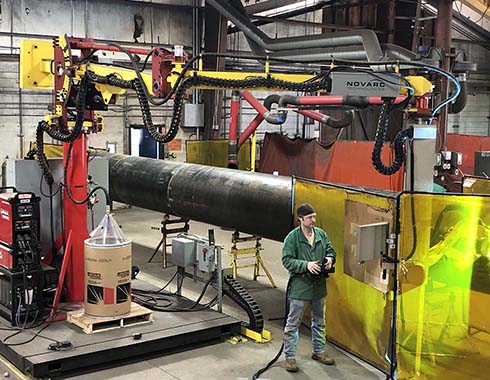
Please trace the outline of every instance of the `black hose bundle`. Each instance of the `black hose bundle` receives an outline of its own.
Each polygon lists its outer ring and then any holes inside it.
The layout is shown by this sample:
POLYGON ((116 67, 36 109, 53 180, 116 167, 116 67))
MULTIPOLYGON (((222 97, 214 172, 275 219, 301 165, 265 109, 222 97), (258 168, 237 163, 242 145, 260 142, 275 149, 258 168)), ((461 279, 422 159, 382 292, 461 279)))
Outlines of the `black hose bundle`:
MULTIPOLYGON (((133 81, 133 86, 136 92, 141 110, 142 114, 143 124, 147 129, 151 137, 158 142, 163 143, 167 143, 171 141, 176 136, 180 122, 181 105, 180 105, 178 122, 175 126, 173 122, 168 131, 164 134, 160 133, 153 123, 152 120, 151 112, 148 100, 143 88, 144 86, 138 78, 133 81)), ((174 102, 174 110, 176 105, 176 102, 174 102)), ((175 115, 172 120, 174 121, 175 115)))
POLYGON ((114 73, 104 76, 99 75, 87 70, 86 73, 90 81, 102 84, 106 84, 117 87, 121 88, 134 89, 134 85, 132 80, 130 81, 119 78, 114 73))
POLYGON ((43 121, 40 122, 44 131, 46 131, 51 138, 64 142, 71 142, 75 140, 79 135, 83 127, 84 115, 85 110, 86 106, 86 99, 89 81, 88 75, 86 73, 81 79, 79 85, 78 98, 77 100, 75 125, 72 131, 68 135, 60 131, 53 129, 47 122, 43 121))
POLYGON ((394 141, 395 158, 391 165, 389 166, 384 165, 381 159, 381 154, 389 123, 390 103, 386 102, 381 107, 376 133, 374 148, 372 154, 372 161, 375 168, 378 172, 384 175, 391 175, 397 172, 401 167, 405 159, 404 141, 409 137, 408 132, 405 131, 397 135, 394 141))
POLYGON ((253 77, 246 79, 225 79, 194 75, 183 79, 175 92, 172 121, 167 135, 175 137, 179 127, 182 113, 183 96, 186 89, 192 86, 206 86, 230 89, 253 88, 275 88, 292 91, 301 92, 313 92, 321 90, 326 90, 328 86, 328 80, 326 79, 311 82, 291 82, 273 78, 269 76, 265 77, 253 77))
POLYGON ((48 163, 47 158, 44 152, 44 143, 43 138, 44 132, 43 125, 44 121, 38 123, 36 130, 36 154, 38 163, 41 169, 46 182, 50 187, 54 183, 54 179, 48 163))
POLYGON ((42 170, 45 180, 50 187, 54 181, 44 150, 44 146, 43 135, 45 131, 51 137, 59 141, 70 143, 68 154, 65 164, 64 171, 64 183, 67 194, 71 201, 77 204, 84 204, 91 198, 96 191, 101 190, 105 193, 106 205, 110 206, 111 202, 107 189, 100 186, 95 187, 84 199, 80 200, 75 199, 69 188, 67 178, 68 166, 70 159, 74 140, 79 136, 83 128, 84 116, 86 105, 86 100, 89 83, 91 80, 96 81, 106 81, 104 83, 121 87, 129 85, 132 86, 131 82, 120 79, 112 75, 106 77, 102 77, 87 71, 80 81, 76 109, 75 125, 71 132, 67 134, 53 128, 45 121, 39 122, 36 131, 36 151, 38 163, 42 170))
POLYGON ((54 180, 46 157, 44 153, 44 146, 43 135, 45 131, 53 139, 64 142, 72 142, 80 135, 83 125, 85 108, 86 106, 86 98, 89 81, 88 75, 84 75, 80 80, 77 104, 76 109, 76 117, 75 126, 71 132, 67 134, 53 128, 44 120, 38 123, 36 130, 36 150, 37 160, 42 171, 46 182, 50 186, 53 184, 54 180))

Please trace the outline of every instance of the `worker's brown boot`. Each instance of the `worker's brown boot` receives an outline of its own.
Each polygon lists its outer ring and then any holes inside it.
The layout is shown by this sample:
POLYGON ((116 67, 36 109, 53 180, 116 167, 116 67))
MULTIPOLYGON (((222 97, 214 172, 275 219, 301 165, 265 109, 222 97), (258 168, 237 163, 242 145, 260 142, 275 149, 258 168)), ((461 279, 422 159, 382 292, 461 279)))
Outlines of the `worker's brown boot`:
POLYGON ((335 364, 335 360, 327 355, 325 352, 319 353, 317 353, 313 352, 311 358, 312 356, 312 359, 321 363, 325 365, 333 365, 335 364))
POLYGON ((288 372, 297 372, 299 369, 297 365, 296 360, 293 358, 286 358, 285 367, 288 372))

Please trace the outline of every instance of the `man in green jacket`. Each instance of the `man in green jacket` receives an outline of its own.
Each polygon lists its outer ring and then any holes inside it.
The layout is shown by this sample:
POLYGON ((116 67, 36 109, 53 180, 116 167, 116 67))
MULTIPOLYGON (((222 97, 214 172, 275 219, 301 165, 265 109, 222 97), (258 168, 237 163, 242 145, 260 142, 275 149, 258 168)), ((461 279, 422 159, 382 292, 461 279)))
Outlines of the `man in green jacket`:
POLYGON ((288 296, 289 304, 289 311, 284 332, 284 351, 286 358, 286 370, 291 373, 299 370, 295 359, 298 339, 298 333, 306 305, 310 304, 311 320, 311 328, 313 352, 311 358, 323 364, 332 365, 336 362, 324 352, 326 340, 325 324, 326 278, 321 273, 323 264, 328 271, 335 263, 336 254, 325 231, 315 226, 316 216, 314 208, 309 204, 301 204, 296 211, 300 224, 288 234, 284 241, 282 253, 282 264, 288 270, 290 275, 288 296))

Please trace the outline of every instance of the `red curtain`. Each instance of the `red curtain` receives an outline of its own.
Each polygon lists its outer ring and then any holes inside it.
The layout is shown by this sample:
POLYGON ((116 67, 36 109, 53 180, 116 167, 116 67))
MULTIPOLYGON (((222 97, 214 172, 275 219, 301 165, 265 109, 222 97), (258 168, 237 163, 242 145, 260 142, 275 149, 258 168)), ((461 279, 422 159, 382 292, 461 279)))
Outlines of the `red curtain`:
MULTIPOLYGON (((328 149, 323 147, 315 140, 306 140, 299 138, 292 139, 278 134, 266 134, 259 164, 259 172, 272 173, 277 170, 280 175, 292 176, 293 175, 328 182, 362 186, 372 188, 396 191, 401 191, 403 187, 403 169, 391 176, 382 175, 374 169, 371 158, 374 142, 337 141, 328 149)), ((382 160, 386 166, 393 161, 393 151, 389 144, 385 144, 382 154, 382 160)))
POLYGON ((463 161, 460 168, 463 174, 470 175, 474 174, 474 158, 475 152, 482 151, 490 151, 490 137, 484 136, 465 135, 457 134, 447 134, 447 148, 449 151, 460 152, 463 154, 463 161))

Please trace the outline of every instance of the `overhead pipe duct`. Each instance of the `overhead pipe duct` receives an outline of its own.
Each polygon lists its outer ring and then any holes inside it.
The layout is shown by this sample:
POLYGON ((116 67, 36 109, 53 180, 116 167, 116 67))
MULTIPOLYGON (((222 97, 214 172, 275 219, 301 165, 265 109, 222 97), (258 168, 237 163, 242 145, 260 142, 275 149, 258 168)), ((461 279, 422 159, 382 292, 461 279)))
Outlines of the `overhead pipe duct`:
MULTIPOLYGON (((340 119, 335 119, 325 114, 311 110, 307 110, 295 109, 295 112, 302 115, 334 128, 342 128, 346 127, 352 123, 353 117, 353 111, 344 111, 344 116, 340 119)), ((272 107, 272 104, 279 104, 281 101, 281 96, 277 94, 273 94, 268 96, 263 103, 265 108, 270 111, 272 107)), ((280 113, 279 118, 284 117, 284 122, 287 115, 287 111, 282 111, 281 109, 280 113)), ((292 105, 287 105, 290 107, 292 105)))
MULTIPOLYGON (((292 106, 309 106, 313 105, 317 106, 322 105, 336 106, 367 107, 373 105, 384 105, 385 99, 379 96, 346 96, 332 95, 318 96, 270 95, 264 102, 264 108, 270 108, 273 103, 278 103, 278 108, 277 115, 271 116, 285 121, 287 117, 287 112, 286 108, 292 106)), ((330 118, 326 115, 325 120, 319 120, 318 115, 311 114, 311 116, 308 116, 325 123, 335 128, 342 128, 350 124, 352 120, 352 113, 345 112, 343 119, 339 120, 330 118)), ((393 101, 393 105, 398 105, 407 100, 407 96, 397 96, 393 101)), ((302 113, 301 109, 295 112, 302 113)))
POLYGON ((387 43, 381 45, 385 56, 390 60, 411 61, 416 59, 417 57, 416 53, 412 52, 412 51, 398 45, 387 43))
POLYGON ((253 41, 260 47, 271 52, 277 52, 289 50, 291 55, 295 49, 301 50, 304 54, 302 58, 303 62, 308 59, 308 53, 304 49, 325 48, 334 48, 329 53, 329 58, 333 58, 340 59, 337 52, 337 48, 351 46, 351 53, 354 54, 352 47, 362 45, 363 48, 358 52, 358 56, 353 56, 349 59, 356 59, 365 60, 366 58, 371 61, 378 61, 384 57, 375 32, 368 30, 363 30, 304 36, 285 38, 272 39, 264 33, 227 0, 205 0, 225 17, 234 23, 247 37, 253 41))
POLYGON ((333 59, 338 60, 363 61, 370 61, 369 57, 362 44, 354 45, 334 47, 314 48, 303 50, 297 48, 293 50, 285 50, 273 52, 268 55, 273 58, 293 60, 303 61, 309 63, 329 62, 333 59))
POLYGON ((459 95, 454 102, 449 105, 449 110, 447 111, 451 114, 454 114, 459 113, 465 108, 467 101, 467 77, 466 73, 460 73, 458 76, 458 82, 460 83, 461 87, 461 91, 459 95))
POLYGON ((178 163, 170 161, 120 155, 112 155, 109 160, 110 194, 113 200, 156 211, 237 230, 275 240, 282 241, 292 227, 292 187, 291 178, 201 165, 178 163))

